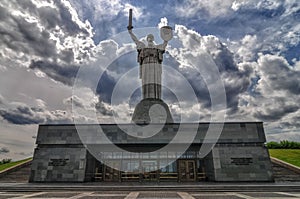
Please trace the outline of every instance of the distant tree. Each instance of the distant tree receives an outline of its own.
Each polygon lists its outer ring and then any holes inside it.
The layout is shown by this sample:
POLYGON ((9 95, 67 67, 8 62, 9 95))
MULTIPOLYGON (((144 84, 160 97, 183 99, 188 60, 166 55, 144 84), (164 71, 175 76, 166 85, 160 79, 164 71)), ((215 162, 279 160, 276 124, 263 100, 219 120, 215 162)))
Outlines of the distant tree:
POLYGON ((300 149, 300 143, 299 142, 295 142, 293 141, 289 143, 289 148, 294 149, 300 149))
POLYGON ((270 149, 280 149, 281 148, 279 143, 277 142, 271 141, 273 142, 268 142, 266 145, 267 148, 270 149))
POLYGON ((282 149, 289 149, 290 145, 290 142, 286 140, 281 140, 283 141, 279 141, 281 142, 279 143, 282 149))
POLYGON ((9 159, 5 158, 7 159, 3 159, 0 161, 0 165, 4 164, 12 162, 11 161, 11 159, 9 159))
POLYGON ((268 149, 300 149, 300 143, 298 142, 291 141, 285 140, 283 140, 278 143, 279 142, 273 142, 275 141, 269 142, 267 143, 266 146, 268 149))

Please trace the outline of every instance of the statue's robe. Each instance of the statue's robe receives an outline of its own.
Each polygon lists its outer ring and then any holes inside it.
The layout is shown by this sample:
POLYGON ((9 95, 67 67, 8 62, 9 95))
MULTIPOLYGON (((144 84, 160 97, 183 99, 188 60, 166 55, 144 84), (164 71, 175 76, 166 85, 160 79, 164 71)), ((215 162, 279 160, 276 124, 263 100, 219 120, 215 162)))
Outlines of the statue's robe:
POLYGON ((149 47, 148 47, 143 43, 142 42, 137 45, 138 55, 138 61, 140 65, 140 79, 142 79, 142 91, 143 99, 150 98, 161 99, 161 89, 162 69, 163 53, 165 52, 164 45, 156 45, 149 47))

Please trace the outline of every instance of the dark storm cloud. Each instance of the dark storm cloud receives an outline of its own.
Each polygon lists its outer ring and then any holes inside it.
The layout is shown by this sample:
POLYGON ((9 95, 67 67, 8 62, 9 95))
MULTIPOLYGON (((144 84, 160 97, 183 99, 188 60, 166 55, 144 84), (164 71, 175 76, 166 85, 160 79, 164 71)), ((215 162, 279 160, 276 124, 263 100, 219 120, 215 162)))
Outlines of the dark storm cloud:
POLYGON ((65 111, 58 110, 54 111, 49 111, 44 108, 40 107, 31 107, 25 104, 18 103, 14 108, 6 109, 2 108, 1 110, 0 108, 0 116, 4 119, 10 123, 15 124, 23 125, 24 124, 37 124, 48 123, 52 124, 67 123, 71 123, 71 121, 69 117, 65 111))
POLYGON ((281 133, 290 131, 292 133, 297 132, 300 127, 299 122, 299 117, 298 117, 300 108, 299 101, 299 84, 300 80, 299 71, 297 67, 297 62, 294 66, 289 64, 285 58, 279 55, 263 54, 259 53, 257 62, 243 63, 246 65, 250 64, 254 68, 257 79, 252 82, 251 89, 248 90, 249 93, 245 92, 241 96, 240 104, 239 105, 240 113, 246 117, 252 118, 256 120, 260 120, 267 123, 268 128, 267 132, 277 132, 279 128, 281 133))
POLYGON ((15 110, 0 110, 0 115, 6 120, 11 123, 16 124, 36 124, 41 123, 45 120, 44 119, 38 116, 35 116, 32 111, 32 109, 30 112, 26 111, 24 111, 24 109, 28 109, 28 107, 17 107, 17 109, 15 110))
POLYGON ((76 11, 70 5, 67 1, 46 1, 40 0, 36 2, 29 0, 17 1, 13 0, 9 1, 0 1, 0 54, 5 54, 5 59, 1 60, 2 64, 6 67, 23 66, 33 69, 38 69, 54 80, 58 81, 71 86, 78 69, 78 64, 89 58, 91 52, 94 45, 92 39, 92 28, 87 21, 84 23, 78 19, 76 11))
MULTIPOLYGON (((73 19, 74 14, 72 9, 65 1, 64 4, 61 0, 55 1, 48 1, 48 3, 52 2, 54 6, 41 6, 37 7, 31 0, 25 0, 19 1, 11 0, 10 2, 3 5, 9 6, 29 14, 30 15, 38 18, 41 22, 41 24, 47 28, 47 30, 55 29, 57 25, 64 30, 64 32, 71 34, 75 34, 82 33, 88 36, 90 34, 89 30, 85 27, 81 27, 76 20, 73 19)), ((20 19, 21 17, 15 18, 15 15, 9 14, 8 16, 8 12, 4 12, 3 16, 7 17, 11 17, 16 19, 20 19)), ((37 3, 44 4, 42 3, 46 1, 38 1, 37 3)))
POLYGON ((230 114, 236 113, 239 109, 239 101, 240 95, 246 92, 250 85, 251 81, 250 80, 254 70, 249 67, 240 68, 235 61, 233 52, 230 51, 227 46, 220 41, 217 37, 212 35, 202 36, 194 31, 192 31, 183 26, 179 25, 175 27, 175 32, 183 43, 186 49, 185 51, 180 51, 177 56, 178 51, 170 52, 174 54, 175 58, 184 66, 185 65, 189 66, 191 64, 195 67, 199 67, 202 71, 207 73, 206 77, 195 69, 191 69, 191 67, 183 67, 182 72, 183 70, 185 76, 191 84, 198 98, 200 104, 206 109, 210 109, 211 105, 211 97, 206 84, 207 84, 214 89, 221 89, 219 88, 214 88, 214 82, 204 82, 205 78, 210 79, 209 75, 215 79, 220 78, 224 85, 226 95, 227 107, 230 114), (205 65, 205 61, 202 55, 203 53, 207 53, 212 59, 219 72, 219 75, 208 68, 209 67, 215 67, 212 65, 205 65))
POLYGON ((234 60, 234 55, 225 45, 220 42, 219 41, 219 46, 222 46, 218 49, 218 53, 214 55, 212 55, 215 63, 217 65, 220 72, 221 78, 223 82, 225 87, 227 107, 229 110, 228 114, 233 114, 237 112, 238 111, 239 95, 246 92, 248 89, 250 85, 250 78, 253 71, 252 69, 248 68, 248 70, 244 70, 244 71, 238 69, 236 62, 234 60))
POLYGON ((111 98, 114 87, 117 82, 111 75, 110 76, 106 70, 102 75, 98 83, 97 90, 96 88, 96 93, 100 95, 101 96, 101 100, 106 103, 111 103, 111 98))
POLYGON ((120 0, 109 1, 103 0, 98 1, 90 0, 81 1, 75 0, 70 0, 70 2, 74 8, 76 8, 78 14, 82 20, 89 20, 93 27, 98 27, 94 29, 94 36, 93 38, 96 44, 97 43, 110 37, 114 34, 124 31, 127 25, 127 17, 123 15, 127 14, 127 9, 125 13, 125 7, 132 7, 135 17, 139 16, 142 13, 137 13, 136 8, 128 2, 120 0))
MULTIPOLYGON (((10 11, 10 13, 6 12, 2 22, 0 22, 0 33, 1 35, 0 40, 1 44, 6 46, 11 49, 17 52, 22 52, 26 54, 34 54, 39 56, 48 57, 57 57, 55 42, 50 39, 50 35, 48 30, 40 30, 37 22, 28 22, 24 17, 13 15, 10 11)), ((24 6, 24 2, 28 2, 27 0, 22 3, 18 6, 24 6)), ((23 9, 28 10, 29 4, 23 9)), ((32 3, 29 5, 35 7, 32 3)), ((35 9, 31 10, 34 13, 35 9)))
MULTIPOLYGON (((111 107, 108 103, 104 103, 102 99, 99 96, 98 99, 93 99, 91 98, 96 97, 93 93, 89 93, 94 97, 89 96, 91 95, 84 96, 81 98, 75 95, 72 96, 67 98, 63 101, 65 105, 72 106, 73 109, 77 110, 81 109, 88 110, 86 109, 94 110, 102 116, 113 116, 114 114, 114 112, 111 107)), ((86 118, 85 117, 85 121, 87 121, 90 119, 86 118)), ((80 117, 83 117, 83 115, 80 115, 80 117)))
POLYGON ((288 114, 296 112, 299 108, 299 106, 293 105, 288 105, 284 104, 283 99, 275 99, 276 101, 276 103, 281 104, 278 107, 278 105, 274 105, 274 107, 272 107, 266 108, 264 113, 260 112, 255 112, 253 116, 263 121, 275 121, 280 119, 288 114))
POLYGON ((43 61, 35 61, 33 59, 29 67, 29 68, 34 69, 38 69, 46 74, 46 75, 55 80, 63 83, 67 85, 73 85, 73 82, 79 69, 79 66, 65 65, 63 65, 51 62, 43 61))
POLYGON ((206 108, 210 108, 211 104, 209 93, 208 89, 204 80, 200 73, 196 70, 186 70, 184 69, 182 70, 181 71, 185 78, 186 77, 191 86, 194 90, 197 97, 200 103, 201 102, 204 106, 206 108))
POLYGON ((0 4, 0 20, 4 20, 9 14, 7 10, 2 6, 0 4))
POLYGON ((61 2, 63 1, 54 1, 56 6, 57 6, 59 14, 59 18, 58 25, 59 23, 60 27, 64 27, 63 29, 68 31, 71 34, 75 34, 82 33, 86 35, 89 35, 89 32, 85 29, 81 28, 76 22, 72 20, 72 14, 70 11, 70 7, 69 9, 66 5, 61 2))
MULTIPOLYGON (((105 103, 111 103, 111 99, 112 93, 116 84, 124 74, 125 74, 130 70, 138 66, 136 59, 137 54, 135 50, 132 52, 126 53, 123 55, 116 58, 115 59, 118 48, 114 48, 114 45, 110 45, 110 47, 106 47, 105 51, 109 52, 108 54, 113 56, 115 58, 112 58, 113 62, 109 64, 105 71, 103 72, 97 85, 96 94, 100 95, 101 96, 101 100, 105 103)), ((106 45, 100 44, 104 46, 106 45)), ((134 78, 136 77, 131 77, 134 78)))
POLYGON ((237 71, 236 62, 235 64, 234 58, 234 54, 229 50, 227 46, 220 42, 219 39, 216 41, 218 46, 217 48, 218 52, 212 54, 214 62, 218 67, 220 72, 227 71, 227 72, 232 71, 237 71))
POLYGON ((215 42, 217 47, 210 52, 213 59, 220 72, 221 78, 224 84, 226 95, 226 101, 228 110, 227 114, 234 114, 239 110, 238 106, 239 100, 239 95, 245 93, 248 89, 251 83, 250 79, 254 69, 249 68, 249 67, 244 70, 239 69, 234 59, 234 53, 229 50, 227 46, 221 43, 218 38, 215 42))
POLYGON ((0 114, 3 118, 4 119, 13 124, 36 124, 43 123, 44 121, 44 119, 38 116, 34 115, 31 113, 25 113, 19 110, 18 109, 23 109, 18 107, 17 110, 0 110, 0 114))
POLYGON ((239 109, 238 107, 239 101, 239 95, 245 93, 249 88, 251 82, 250 81, 250 75, 248 71, 240 71, 236 70, 238 71, 228 71, 227 73, 223 74, 225 88, 226 94, 227 106, 229 110, 228 114, 232 114, 236 113, 239 109))
MULTIPOLYGON (((10 5, 18 10, 24 10, 24 12, 38 19, 29 21, 24 17, 14 15, 5 8, 4 3, 0 3, 0 20, 0 34, 4 36, 0 38, 0 42, 18 53, 23 52, 33 56, 29 68, 42 71, 51 78, 67 85, 72 85, 79 67, 74 61, 78 55, 72 47, 64 46, 58 50, 57 41, 66 41, 68 37, 88 39, 91 35, 91 29, 78 21, 74 19, 75 15, 73 10, 69 7, 67 3, 62 1, 54 1, 53 7, 47 6, 38 7, 29 0, 25 0, 20 2, 14 1, 7 1, 6 5, 10 5)), ((210 35, 206 36, 202 36, 184 27, 177 31, 182 33, 180 36, 182 40, 194 39, 198 43, 194 46, 189 46, 188 50, 195 48, 195 53, 201 48, 210 54, 218 68, 225 87, 228 113, 233 114, 239 112, 239 105, 240 95, 248 92, 251 83, 250 79, 253 78, 253 69, 241 70, 235 61, 233 52, 215 36, 210 35)), ((267 60, 265 64, 261 64, 265 60, 261 59, 259 65, 261 66, 258 73, 262 72, 261 77, 266 79, 272 86, 272 90, 288 91, 294 95, 300 94, 299 71, 292 70, 283 62, 267 60)), ((96 92, 101 98, 101 102, 109 105, 111 101, 111 95, 119 77, 132 67, 137 65, 136 58, 136 52, 131 52, 131 54, 127 54, 116 59, 102 76, 97 87, 96 92)), ((202 107, 209 109, 211 105, 211 102, 207 86, 200 74, 188 69, 178 69, 185 76, 192 86, 202 107)), ((255 118, 270 120, 283 117, 290 113, 295 112, 295 106, 290 104, 284 104, 284 109, 274 112, 272 109, 259 112, 253 114, 255 118)), ((91 14, 90 11, 96 11, 93 2, 88 2, 88 10, 86 6, 81 9, 82 3, 76 3, 78 12, 80 12, 83 20, 92 18, 99 15, 95 13, 91 14)), ((106 42, 107 48, 104 41, 100 46, 104 48, 102 57, 110 59, 111 54, 114 59, 119 46, 115 45, 110 42, 106 42)), ((102 25, 106 23, 104 19, 100 17, 99 19, 93 19, 98 26, 97 34, 103 33, 101 37, 107 38, 107 32, 111 32, 108 27, 102 25), (98 31, 102 29, 107 31, 98 31)), ((261 26, 257 26, 261 18, 270 19, 270 12, 263 17, 261 12, 258 19, 254 25, 259 29, 260 33, 264 33, 265 23, 261 26)), ((117 19, 121 21, 123 15, 118 7, 117 14, 107 13, 110 19, 117 19)), ((88 54, 89 45, 85 45, 79 51, 79 60, 88 54)), ((99 100, 98 110, 106 116, 111 114, 99 100)), ((234 21, 227 21, 228 25, 239 23, 246 19, 239 20, 234 16, 230 15, 234 21)), ((250 32, 246 29, 252 26, 248 26, 244 28, 247 33, 255 33, 254 29, 250 32)), ((115 25, 115 31, 119 31, 121 25, 115 25)), ((114 24, 115 20, 111 20, 110 27, 114 24)), ((77 39, 69 41, 71 43, 76 43, 77 39)), ((241 28, 237 34, 241 37, 241 28)), ((164 97, 171 97, 167 92, 164 97)), ((189 59, 189 56, 184 56, 185 60, 189 59)), ((280 17, 280 13, 274 17, 280 17)), ((254 14, 249 14, 254 18, 254 14)), ((252 23, 252 21, 247 21, 247 23, 252 23)), ((271 24, 276 24, 273 20, 271 24)), ((254 60, 258 56, 253 56, 254 60)), ((221 18, 216 21, 222 21, 221 18)), ((273 29, 271 33, 275 33, 273 29)))
POLYGON ((9 152, 11 151, 9 149, 5 147, 1 147, 0 150, 0 154, 10 153, 9 152))
POLYGON ((253 112, 253 116, 264 121, 274 121, 282 119, 288 123, 297 125, 297 120, 294 115, 300 108, 299 102, 300 86, 300 74, 297 67, 290 66, 287 60, 280 56, 274 55, 264 55, 260 54, 257 62, 258 66, 258 74, 260 78, 256 87, 256 90, 260 96, 258 96, 258 101, 253 103, 256 104, 257 108, 255 112, 253 112))
MULTIPOLYGON (((239 95, 245 92, 249 88, 250 84, 250 76, 249 71, 239 71, 237 68, 235 63, 231 61, 232 65, 222 65, 222 71, 220 71, 221 76, 224 86, 226 94, 227 107, 232 114, 238 111, 239 95)), ((203 108, 210 109, 211 107, 211 97, 208 89, 203 77, 199 71, 191 69, 181 69, 180 71, 188 81, 194 90, 197 97, 203 108)), ((229 61, 233 57, 229 57, 223 56, 225 57, 218 57, 218 61, 220 61, 220 63, 223 58, 229 61)), ((164 92, 164 96, 171 97, 165 93, 164 92)))
MULTIPOLYGON (((300 94, 300 71, 293 67, 289 65, 289 64, 283 57, 272 55, 261 55, 258 61, 260 69, 261 78, 264 83, 268 83, 268 85, 272 87, 273 90, 285 90, 290 92, 291 94, 298 95, 300 94)), ((262 88, 265 89, 267 88, 262 88)))
POLYGON ((296 116, 294 117, 289 121, 287 121, 281 122, 281 125, 283 129, 288 129, 286 128, 291 129, 296 128, 300 128, 300 116, 296 116))

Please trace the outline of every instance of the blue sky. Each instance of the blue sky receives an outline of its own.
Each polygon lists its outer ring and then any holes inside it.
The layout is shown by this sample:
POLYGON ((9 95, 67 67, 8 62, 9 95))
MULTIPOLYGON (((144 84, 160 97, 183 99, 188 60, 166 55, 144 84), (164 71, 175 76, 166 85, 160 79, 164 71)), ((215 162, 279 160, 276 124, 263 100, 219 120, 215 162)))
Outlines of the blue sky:
MULTIPOLYGON (((150 30, 156 35, 156 43, 160 43, 158 25, 167 22, 174 29, 174 38, 169 44, 163 62, 176 71, 164 72, 164 99, 170 106, 174 118, 179 119, 180 112, 191 121, 210 121, 211 114, 220 114, 211 112, 211 103, 208 88, 215 85, 208 83, 204 73, 209 71, 200 53, 206 52, 215 63, 226 92, 226 108, 220 112, 226 111, 226 121, 263 121, 268 140, 278 140, 287 139, 300 141, 300 108, 300 63, 299 59, 300 45, 300 3, 296 0, 209 0, 127 1, 89 0, 85 1, 73 0, 44 1, 40 0, 5 0, 0 2, 0 143, 0 158, 13 158, 18 159, 32 155, 38 123, 72 123, 71 104, 84 109, 97 110, 98 122, 109 123, 116 112, 119 121, 128 122, 134 107, 140 98, 140 90, 136 90, 128 100, 129 88, 139 84, 135 47, 127 34, 128 9, 132 7, 134 16, 134 32, 142 39, 150 30), (183 99, 186 108, 181 110, 173 92, 179 92, 184 96, 183 80, 178 77, 177 72, 182 75, 194 89, 201 112, 196 112, 191 100, 187 98, 183 99), (112 93, 120 80, 127 82, 128 87, 122 89, 114 103, 111 103, 112 93), (80 95, 73 95, 75 81, 81 82, 80 95), (83 75, 78 78, 77 73, 84 67, 83 75), (98 84, 99 74, 103 74, 98 84)), ((85 116, 84 120, 93 122, 91 117, 85 116)), ((210 74, 208 78, 213 78, 215 74, 210 74)))

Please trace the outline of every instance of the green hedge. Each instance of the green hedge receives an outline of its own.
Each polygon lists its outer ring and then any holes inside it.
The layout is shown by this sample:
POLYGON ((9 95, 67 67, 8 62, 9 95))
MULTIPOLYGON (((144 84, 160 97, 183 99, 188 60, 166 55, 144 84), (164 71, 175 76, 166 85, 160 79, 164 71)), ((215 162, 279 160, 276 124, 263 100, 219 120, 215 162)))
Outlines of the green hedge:
POLYGON ((11 159, 3 159, 1 160, 0 161, 0 165, 4 164, 12 162, 11 161, 11 159))
POLYGON ((300 149, 300 142, 289 141, 287 140, 282 140, 284 141, 277 142, 271 141, 273 142, 268 142, 266 145, 267 148, 270 149, 300 149))

